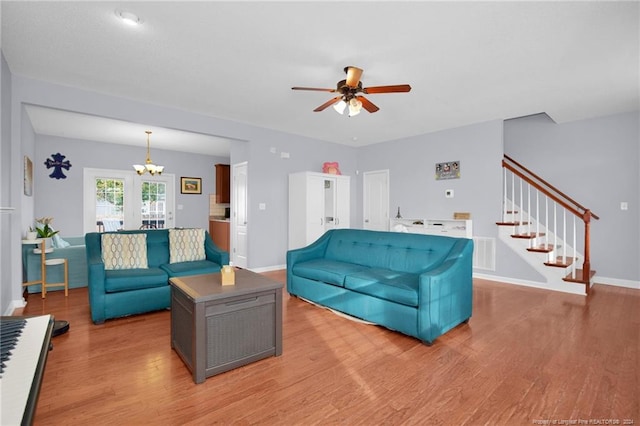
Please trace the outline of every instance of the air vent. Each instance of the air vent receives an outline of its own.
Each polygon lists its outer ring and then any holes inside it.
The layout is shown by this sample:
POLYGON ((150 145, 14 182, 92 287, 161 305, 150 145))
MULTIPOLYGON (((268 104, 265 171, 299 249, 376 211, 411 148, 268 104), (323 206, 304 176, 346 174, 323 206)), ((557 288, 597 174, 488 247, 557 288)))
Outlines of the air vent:
POLYGON ((473 237, 474 243, 473 268, 485 270, 495 271, 495 267, 496 247, 495 238, 485 237, 473 237))

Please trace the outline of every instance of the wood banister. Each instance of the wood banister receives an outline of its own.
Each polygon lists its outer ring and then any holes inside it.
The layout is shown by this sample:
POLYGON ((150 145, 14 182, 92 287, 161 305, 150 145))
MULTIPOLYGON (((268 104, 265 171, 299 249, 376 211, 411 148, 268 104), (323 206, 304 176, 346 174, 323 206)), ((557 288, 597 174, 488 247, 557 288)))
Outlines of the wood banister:
MULTIPOLYGON (((580 210, 585 211, 589 210, 583 206, 536 174, 512 158, 505 154, 503 160, 503 165, 506 166, 509 164, 504 160, 505 159, 514 164, 519 168, 535 179, 528 178, 523 175, 517 174, 526 181, 531 184, 533 184, 534 180, 538 181, 565 199, 576 207, 580 210)), ((598 216, 591 212, 590 211, 590 216, 597 220, 599 220, 598 216)), ((510 171, 515 171, 515 168, 511 167, 507 167, 510 171)), ((573 213, 580 217, 582 217, 582 213, 573 213)), ((554 197, 545 192, 548 195, 556 200, 556 197, 554 197)))
POLYGON ((577 216, 582 218, 583 214, 567 203, 552 193, 547 190, 539 184, 533 181, 514 167, 507 163, 503 162, 503 166, 535 188, 541 192, 548 196, 567 210, 577 216))

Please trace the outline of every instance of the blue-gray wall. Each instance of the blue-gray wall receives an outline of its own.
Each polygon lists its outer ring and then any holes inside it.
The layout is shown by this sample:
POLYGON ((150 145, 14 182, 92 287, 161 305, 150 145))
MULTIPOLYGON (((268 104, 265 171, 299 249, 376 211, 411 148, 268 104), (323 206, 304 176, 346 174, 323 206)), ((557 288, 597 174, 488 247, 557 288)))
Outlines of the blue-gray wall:
MULTIPOLYGON (((143 161, 146 154, 146 148, 49 136, 39 134, 36 138, 36 146, 34 164, 34 179, 35 217, 54 217, 53 228, 61 231, 60 236, 84 236, 82 215, 83 209, 83 168, 90 168, 132 171, 132 164, 143 161), (63 172, 67 177, 63 179, 50 178, 51 170, 45 167, 44 162, 54 153, 62 153, 73 167, 63 172)), ((151 149, 154 161, 165 166, 165 174, 172 174, 175 178, 175 204, 184 206, 181 210, 174 210, 175 227, 196 227, 208 229, 209 201, 209 193, 215 193, 215 179, 214 164, 219 163, 228 163, 230 158, 155 149, 151 149), (202 177, 202 194, 180 194, 180 176, 202 177)))
POLYGON ((389 169, 390 177, 390 202, 392 217, 396 214, 399 206, 403 217, 412 218, 453 219, 454 212, 471 212, 473 222, 474 234, 482 236, 493 236, 497 235, 495 222, 499 220, 501 200, 501 163, 503 152, 502 129, 502 120, 488 122, 362 147, 359 151, 359 159, 358 166, 361 172, 389 169), (461 175, 460 179, 435 180, 435 164, 459 160, 461 175), (451 188, 454 192, 454 198, 446 198, 444 192, 451 188))
POLYGON ((496 243, 496 271, 479 271, 485 275, 528 281, 539 281, 542 277, 521 258, 499 240, 497 222, 501 220, 502 191, 503 121, 497 120, 368 146, 360 148, 358 166, 362 172, 389 169, 390 179, 390 214, 394 217, 399 206, 403 218, 432 219, 452 219, 454 212, 471 212, 474 236, 494 238, 496 243), (460 161, 461 179, 435 180, 435 164, 450 161, 460 161), (454 191, 454 198, 445 198, 445 192, 448 188, 454 191))
MULTIPOLYGON (((475 236, 496 237, 501 205, 501 159, 503 150, 551 181, 567 182, 567 186, 558 185, 604 218, 593 225, 593 263, 600 275, 636 282, 640 281, 638 266, 639 191, 638 114, 623 114, 559 126, 552 123, 538 123, 532 118, 508 121, 505 125, 499 120, 358 148, 349 147, 170 108, 12 75, 2 59, 2 177, 5 182, 6 145, 10 150, 9 192, 16 205, 19 224, 11 230, 10 248, 19 251, 21 236, 37 215, 54 216, 56 225, 66 234, 79 234, 82 215, 80 173, 83 167, 127 169, 144 154, 144 150, 132 147, 35 135, 22 106, 26 103, 141 123, 232 138, 230 164, 248 162, 249 268, 258 269, 284 265, 287 244, 288 202, 288 173, 307 170, 320 171, 324 161, 339 161, 342 173, 352 177, 351 223, 355 227, 362 227, 362 174, 356 172, 390 169, 390 202, 392 214, 399 205, 404 217, 450 218, 454 211, 468 211, 473 215, 475 236), (64 153, 74 165, 66 182, 49 179, 41 163, 54 152, 64 153), (455 160, 461 161, 461 179, 441 181, 434 180, 435 163, 455 160), (34 158, 34 197, 22 196, 22 155, 34 158), (619 201, 629 201, 629 212, 619 212, 619 201), (456 191, 453 199, 444 198, 446 188, 456 191), (266 210, 258 210, 259 203, 266 203, 266 210), (59 194, 63 194, 65 203, 57 202, 59 194), (281 158, 281 151, 290 154, 288 159, 281 158)), ((192 175, 194 161, 203 178, 203 196, 177 199, 188 210, 177 220, 177 226, 205 226, 208 213, 208 193, 214 189, 213 165, 218 158, 155 150, 153 158, 178 177, 186 170, 192 175)), ((535 281, 539 277, 525 262, 498 241, 496 276, 535 281)), ((20 266, 19 256, 7 263, 2 255, 3 272, 8 267, 10 277, 1 283, 3 297, 19 298, 20 266)))
MULTIPOLYGON (((248 161, 248 229, 249 241, 248 248, 249 267, 254 269, 284 266, 288 242, 288 175, 293 172, 306 171, 322 171, 322 164, 327 161, 339 161, 342 174, 354 177, 357 166, 357 150, 354 148, 264 129, 259 129, 249 137, 250 142, 245 144, 236 143, 232 144, 231 153, 232 164, 248 161), (265 210, 258 210, 259 203, 267 205, 265 210), (289 154, 289 158, 280 158, 283 152, 289 154)), ((359 202, 355 179, 351 181, 351 221, 356 220, 356 208, 359 202)))
POLYGON ((533 171, 600 217, 591 222, 591 264, 600 279, 595 282, 626 280, 640 282, 640 213, 639 208, 640 194, 640 116, 638 111, 556 125, 545 113, 504 121, 505 153, 533 171), (619 204, 624 201, 628 203, 628 210, 622 211, 619 204))

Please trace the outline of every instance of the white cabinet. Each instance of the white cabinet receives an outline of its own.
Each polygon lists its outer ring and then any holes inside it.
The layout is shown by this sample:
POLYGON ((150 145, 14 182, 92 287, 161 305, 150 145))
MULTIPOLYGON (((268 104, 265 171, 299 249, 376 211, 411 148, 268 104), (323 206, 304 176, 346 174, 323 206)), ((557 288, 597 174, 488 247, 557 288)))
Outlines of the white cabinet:
POLYGON ((395 218, 391 219, 390 230, 396 232, 404 232, 455 237, 472 239, 472 220, 464 220, 446 219, 442 220, 434 219, 399 219, 395 218))
POLYGON ((288 228, 289 250, 309 245, 330 229, 339 228, 348 228, 350 224, 350 176, 345 176, 311 172, 302 172, 289 174, 289 224, 288 228))

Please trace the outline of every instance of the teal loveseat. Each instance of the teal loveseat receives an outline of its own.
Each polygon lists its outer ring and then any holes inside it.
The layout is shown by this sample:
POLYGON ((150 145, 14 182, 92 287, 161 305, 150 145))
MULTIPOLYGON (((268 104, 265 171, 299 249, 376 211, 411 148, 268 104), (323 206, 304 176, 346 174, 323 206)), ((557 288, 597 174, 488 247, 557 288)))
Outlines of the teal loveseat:
POLYGON ((472 314, 472 265, 473 243, 471 239, 404 233, 386 232, 351 229, 338 229, 329 231, 309 246, 287 252, 287 289, 290 294, 347 314, 417 338, 429 345, 438 337, 458 325, 469 320, 472 314))
MULTIPOLYGON (((97 325, 108 319, 170 308, 170 292, 169 277, 214 273, 220 271, 222 265, 229 264, 229 254, 216 246, 206 231, 202 230, 203 259, 184 261, 173 261, 173 248, 170 242, 170 233, 176 230, 160 229, 156 230, 137 230, 101 233, 86 233, 85 238, 88 273, 89 300, 92 320, 97 325), (128 264, 124 267, 112 266, 117 264, 119 260, 107 259, 106 265, 107 252, 103 253, 103 239, 112 240, 117 236, 137 235, 136 239, 142 235, 146 241, 146 257, 143 265, 128 264)), ((131 260, 129 254, 126 259, 120 259, 126 263, 131 260)))

